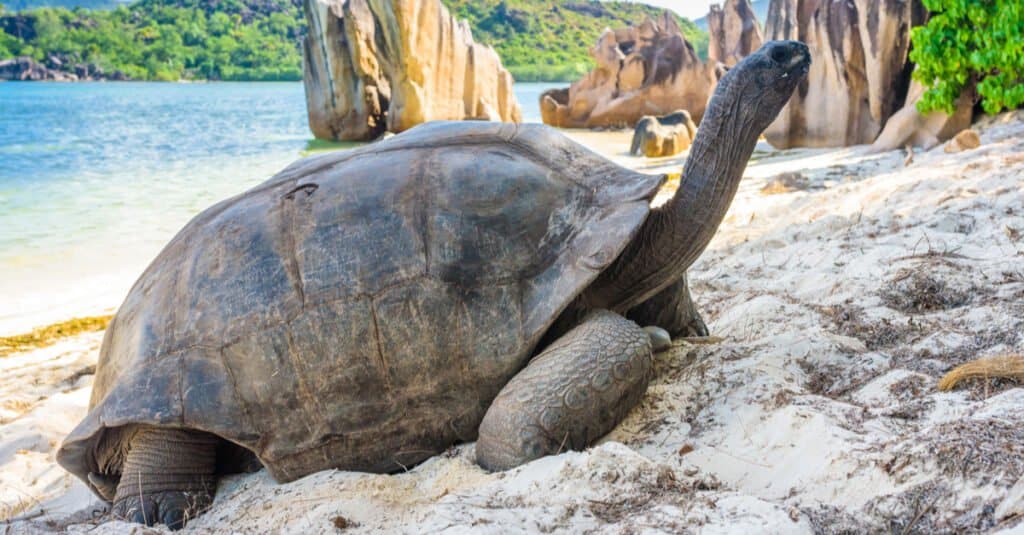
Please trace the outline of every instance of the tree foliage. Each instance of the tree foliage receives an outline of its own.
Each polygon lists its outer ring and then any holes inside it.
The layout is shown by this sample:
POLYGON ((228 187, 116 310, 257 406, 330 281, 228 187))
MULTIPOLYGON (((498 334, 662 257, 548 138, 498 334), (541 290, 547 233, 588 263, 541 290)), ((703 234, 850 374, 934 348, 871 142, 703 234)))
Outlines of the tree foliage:
POLYGON ((957 99, 966 86, 976 83, 984 111, 993 115, 1004 109, 1013 109, 1024 105, 1024 3, 1019 0, 924 0, 924 5, 932 14, 927 24, 912 30, 913 48, 909 57, 918 65, 914 76, 928 88, 917 107, 923 114, 936 109, 952 113, 957 99))

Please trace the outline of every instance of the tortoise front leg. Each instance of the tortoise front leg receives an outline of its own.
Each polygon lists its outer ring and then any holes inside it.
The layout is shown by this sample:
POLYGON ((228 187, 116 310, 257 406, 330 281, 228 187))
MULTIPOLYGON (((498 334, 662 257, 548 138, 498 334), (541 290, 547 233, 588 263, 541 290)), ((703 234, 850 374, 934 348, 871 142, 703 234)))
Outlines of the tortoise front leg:
POLYGON ((506 470, 538 458, 563 451, 584 449, 616 426, 641 399, 647 388, 652 366, 651 342, 647 333, 633 322, 606 310, 589 313, 579 325, 558 339, 537 356, 503 388, 488 410, 480 426, 476 448, 477 462, 487 470, 506 470))
POLYGON ((140 427, 130 440, 128 452, 114 499, 113 513, 118 517, 147 525, 164 524, 173 530, 180 529, 189 521, 208 508, 212 502, 216 486, 216 451, 219 439, 211 434, 188 430, 151 427, 140 427))
POLYGON ((634 307, 626 312, 626 317, 642 325, 655 325, 664 329, 673 337, 701 337, 710 335, 708 329, 694 303, 688 285, 687 278, 684 274, 680 279, 649 299, 634 307))

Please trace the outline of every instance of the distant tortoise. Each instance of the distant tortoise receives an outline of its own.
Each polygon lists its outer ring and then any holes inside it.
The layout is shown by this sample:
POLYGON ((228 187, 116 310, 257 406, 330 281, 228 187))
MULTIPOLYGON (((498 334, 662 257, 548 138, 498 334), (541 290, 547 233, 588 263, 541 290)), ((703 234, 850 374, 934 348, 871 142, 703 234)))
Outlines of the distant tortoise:
POLYGON ((688 112, 684 110, 679 110, 664 116, 643 116, 634 127, 634 133, 631 143, 630 154, 638 156, 656 157, 671 156, 677 154, 690 147, 695 137, 697 128, 688 112))
POLYGON ((644 394, 650 373, 652 345, 641 325, 658 324, 675 334, 707 332, 691 300, 684 274, 712 237, 730 203, 758 135, 777 114, 808 69, 809 53, 800 42, 773 42, 739 64, 721 82, 707 112, 677 195, 661 209, 648 207, 663 178, 623 169, 544 126, 477 123, 432 123, 365 148, 303 159, 254 189, 213 206, 195 218, 166 247, 133 287, 104 337, 88 416, 65 440, 57 460, 131 520, 179 527, 211 503, 217 477, 259 460, 277 481, 289 481, 326 468, 390 473, 413 465, 459 442, 476 440, 477 462, 488 470, 503 470, 564 449, 582 449, 614 427, 644 394))

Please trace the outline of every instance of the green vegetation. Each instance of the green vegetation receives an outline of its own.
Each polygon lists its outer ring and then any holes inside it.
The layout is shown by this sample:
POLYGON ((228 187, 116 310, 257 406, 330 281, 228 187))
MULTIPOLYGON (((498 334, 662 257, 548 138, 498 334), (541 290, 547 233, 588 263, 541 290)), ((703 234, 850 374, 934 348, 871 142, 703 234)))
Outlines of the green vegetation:
MULTIPOLYGON (((476 40, 494 47, 505 65, 517 81, 573 81, 594 67, 588 51, 604 29, 622 27, 639 23, 646 17, 656 18, 662 13, 661 9, 643 4, 630 2, 614 2, 550 0, 441 0, 457 18, 468 20, 476 40)), ((702 58, 706 58, 708 37, 690 21, 676 17, 685 36, 702 58)))
POLYGON ((28 333, 6 337, 0 337, 0 358, 15 353, 43 347, 51 345, 62 338, 86 332, 100 331, 107 328, 112 316, 98 316, 77 318, 47 326, 38 328, 28 333))
POLYGON ((990 114, 1024 105, 1024 4, 1019 0, 924 0, 924 5, 932 14, 927 25, 912 29, 913 48, 909 58, 918 65, 913 76, 929 88, 917 105, 922 114, 934 110, 953 111, 955 102, 964 88, 976 82, 983 109, 990 114))
POLYGON ((301 55, 299 43, 304 27, 301 10, 289 0, 269 0, 256 7, 238 0, 143 0, 129 6, 122 6, 110 11, 55 8, 42 8, 16 14, 0 16, 0 57, 29 56, 52 67, 85 64, 97 67, 108 73, 119 71, 133 79, 154 80, 210 79, 217 80, 301 80, 301 55))
MULTIPOLYGON (((300 0, 144 0, 107 11, 53 7, 5 14, 0 6, 0 59, 28 55, 52 68, 68 70, 83 63, 108 74, 119 71, 135 80, 301 80, 301 37, 306 28, 300 0)), ((457 17, 468 20, 476 40, 493 46, 517 81, 572 81, 593 67, 588 51, 603 30, 639 23, 646 17, 658 17, 662 10, 639 3, 583 0, 442 0, 457 17)), ((707 35, 686 19, 676 19, 701 57, 706 57, 707 35)), ((109 0, 17 0, 24 3, 58 2, 105 2, 109 0)))

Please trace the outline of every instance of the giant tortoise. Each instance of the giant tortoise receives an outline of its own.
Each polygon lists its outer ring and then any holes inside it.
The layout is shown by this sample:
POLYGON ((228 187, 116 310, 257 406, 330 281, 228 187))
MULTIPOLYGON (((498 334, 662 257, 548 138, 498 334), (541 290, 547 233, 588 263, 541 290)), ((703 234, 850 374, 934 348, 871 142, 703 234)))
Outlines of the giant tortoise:
POLYGON ((708 108, 676 194, 661 208, 649 206, 664 177, 630 172, 543 126, 467 122, 427 124, 375 145, 303 159, 261 185, 203 211, 178 233, 136 282, 105 333, 87 417, 66 437, 57 460, 130 520, 178 527, 211 503, 218 475, 261 464, 281 483, 329 468, 387 473, 409 467, 457 443, 476 439, 477 462, 488 470, 503 470, 563 449, 584 448, 614 427, 644 394, 651 369, 652 340, 639 325, 659 325, 675 335, 707 332, 690 296, 684 274, 710 240, 730 204, 755 143, 806 74, 810 60, 806 46, 796 42, 771 42, 736 66, 721 81, 708 108))

